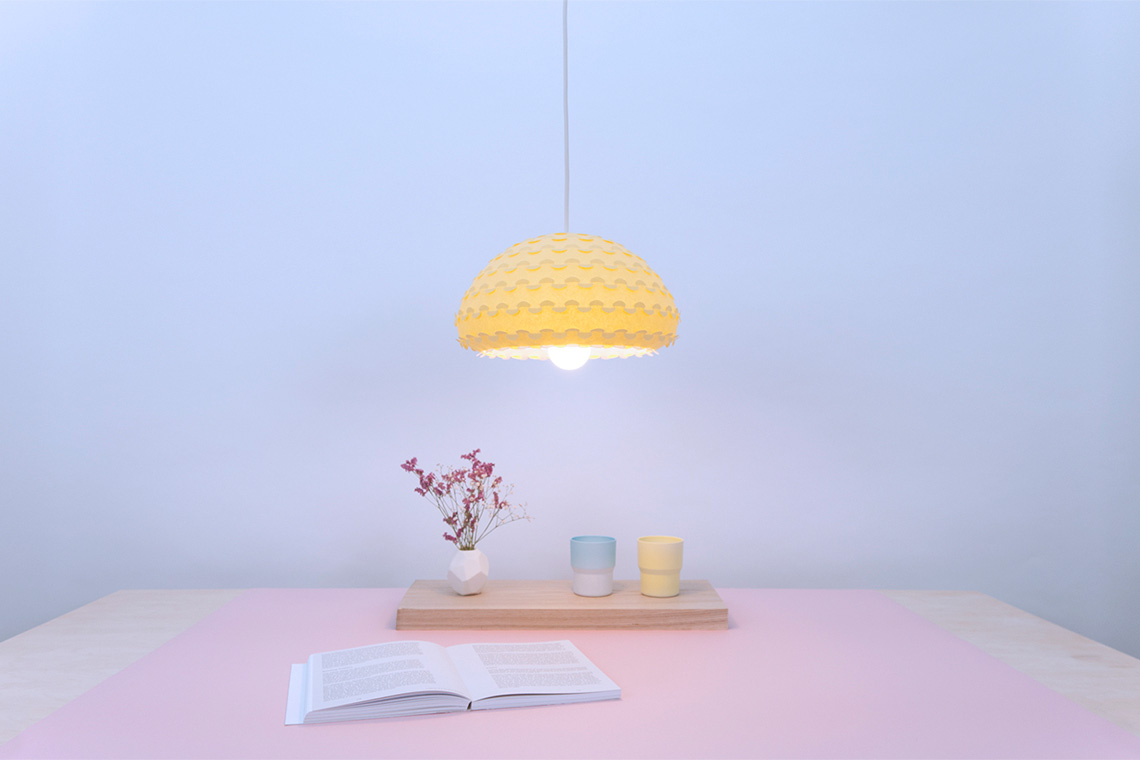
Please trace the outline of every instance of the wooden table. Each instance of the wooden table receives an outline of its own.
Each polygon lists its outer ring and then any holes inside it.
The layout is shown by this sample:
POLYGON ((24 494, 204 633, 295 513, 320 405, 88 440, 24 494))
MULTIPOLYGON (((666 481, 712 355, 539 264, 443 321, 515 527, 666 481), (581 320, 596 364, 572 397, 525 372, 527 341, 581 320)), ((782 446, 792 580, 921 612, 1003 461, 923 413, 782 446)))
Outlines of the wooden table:
MULTIPOLYGON (((0 744, 193 625, 239 594, 239 590, 127 590, 117 592, 0 643, 0 744)), ((918 614, 1134 734, 1140 735, 1140 661, 981 593, 960 591, 886 591, 882 592, 918 614)))

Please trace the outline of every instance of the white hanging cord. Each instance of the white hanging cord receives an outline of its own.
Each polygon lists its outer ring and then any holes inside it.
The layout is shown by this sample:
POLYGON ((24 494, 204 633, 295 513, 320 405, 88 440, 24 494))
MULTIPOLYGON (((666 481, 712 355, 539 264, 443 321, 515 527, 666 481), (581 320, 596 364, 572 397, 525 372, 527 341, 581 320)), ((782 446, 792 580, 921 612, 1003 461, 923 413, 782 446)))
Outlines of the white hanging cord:
POLYGON ((568 0, 563 0, 563 96, 564 118, 564 173, 565 177, 564 188, 564 231, 569 234, 570 178, 570 150, 568 104, 568 28, 567 24, 568 8, 568 0))

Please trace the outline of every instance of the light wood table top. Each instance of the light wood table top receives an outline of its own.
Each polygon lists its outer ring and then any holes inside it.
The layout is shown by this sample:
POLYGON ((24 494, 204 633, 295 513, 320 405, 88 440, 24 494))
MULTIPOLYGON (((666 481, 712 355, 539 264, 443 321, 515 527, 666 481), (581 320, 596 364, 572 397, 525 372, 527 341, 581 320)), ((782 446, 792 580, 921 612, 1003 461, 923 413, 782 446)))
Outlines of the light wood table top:
MULTIPOLYGON (((241 590, 127 590, 117 592, 0 643, 0 744, 181 633, 238 595, 241 590)), ((909 609, 1130 732, 1140 736, 1140 661, 984 594, 964 591, 882 591, 909 609)))

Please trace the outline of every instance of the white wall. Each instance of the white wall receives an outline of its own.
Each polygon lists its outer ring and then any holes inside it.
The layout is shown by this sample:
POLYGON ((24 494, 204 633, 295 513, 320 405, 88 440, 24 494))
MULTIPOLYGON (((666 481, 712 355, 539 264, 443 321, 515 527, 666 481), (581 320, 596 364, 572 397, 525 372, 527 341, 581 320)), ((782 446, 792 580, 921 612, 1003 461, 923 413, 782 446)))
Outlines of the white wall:
POLYGON ((573 229, 613 238, 648 260, 672 290, 683 315, 678 344, 653 359, 595 363, 570 375, 545 364, 484 361, 456 346, 452 320, 465 287, 490 258, 520 239, 561 229, 561 4, 0 4, 0 573, 2 638, 119 588, 400 585, 441 574, 451 552, 436 516, 398 465, 410 456, 447 464, 477 445, 529 504, 534 523, 510 526, 486 541, 495 577, 565 577, 567 537, 585 531, 619 537, 619 576, 634 577, 633 538, 658 531, 686 536, 686 573, 725 586, 976 588, 1140 656, 1140 572, 1135 555, 1140 489, 1140 4, 572 3, 573 229))

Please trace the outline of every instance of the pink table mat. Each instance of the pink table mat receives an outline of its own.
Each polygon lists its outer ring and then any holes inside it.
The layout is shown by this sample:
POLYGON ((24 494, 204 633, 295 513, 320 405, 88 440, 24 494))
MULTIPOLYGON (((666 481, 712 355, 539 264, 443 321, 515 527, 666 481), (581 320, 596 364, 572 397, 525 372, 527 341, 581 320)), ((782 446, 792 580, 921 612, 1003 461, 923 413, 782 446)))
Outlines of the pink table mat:
POLYGON ((403 589, 248 590, 195 626, 1 746, 0 758, 481 758, 600 757, 639 758, 1140 758, 1140 740, 875 592, 819 590, 721 590, 730 610, 730 630, 721 632, 593 631, 418 632, 394 630, 395 610, 403 589), (430 640, 440 643, 539 641, 568 637, 624 690, 620 701, 306 726, 283 726, 290 666, 312 653, 400 639, 430 640))

